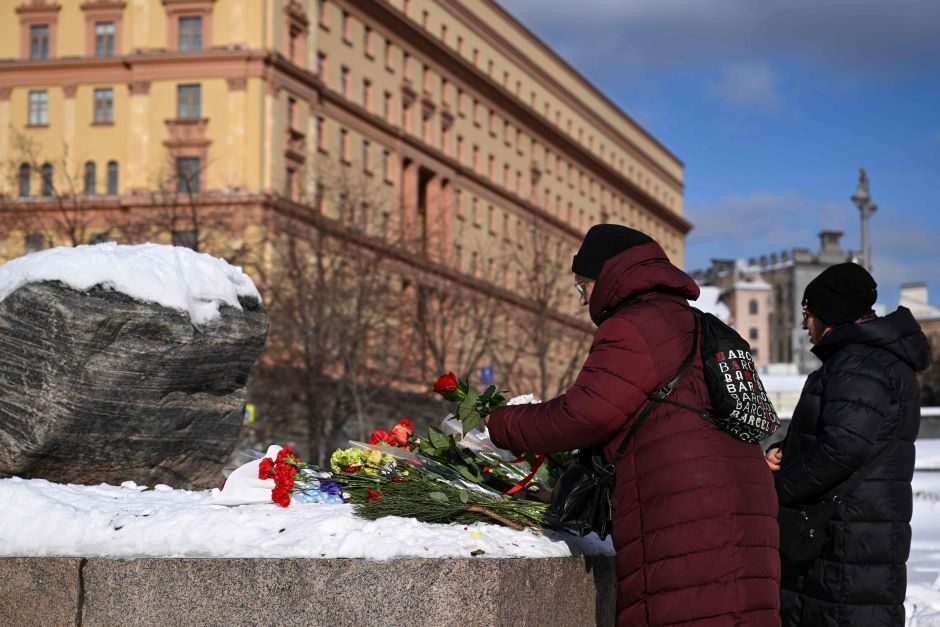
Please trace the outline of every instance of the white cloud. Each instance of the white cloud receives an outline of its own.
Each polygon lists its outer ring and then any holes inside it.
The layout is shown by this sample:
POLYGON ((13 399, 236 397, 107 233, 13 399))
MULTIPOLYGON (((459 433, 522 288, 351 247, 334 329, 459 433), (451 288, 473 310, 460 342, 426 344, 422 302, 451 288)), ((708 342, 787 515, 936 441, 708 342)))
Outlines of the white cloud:
POLYGON ((761 110, 765 112, 776 112, 782 108, 782 102, 778 92, 777 77, 767 63, 752 62, 750 63, 738 63, 726 65, 721 71, 719 79, 708 86, 710 93, 723 102, 735 108, 761 110))

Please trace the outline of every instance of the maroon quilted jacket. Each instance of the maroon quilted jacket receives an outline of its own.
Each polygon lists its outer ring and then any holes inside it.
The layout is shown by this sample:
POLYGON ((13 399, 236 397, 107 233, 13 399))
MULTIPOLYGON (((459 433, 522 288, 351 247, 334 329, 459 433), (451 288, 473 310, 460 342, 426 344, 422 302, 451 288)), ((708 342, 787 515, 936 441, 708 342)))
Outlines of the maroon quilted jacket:
MULTIPOLYGON (((772 478, 759 446, 742 443, 687 410, 662 403, 647 417, 616 464, 612 535, 615 548, 618 583, 617 623, 621 626, 660 625, 718 626, 733 625, 779 626, 779 576, 777 502, 772 478)), ((692 345, 693 319, 685 300, 698 298, 699 289, 689 276, 671 264, 658 243, 648 243, 626 250, 605 263, 591 296, 590 313, 598 328, 586 361, 575 383, 565 394, 542 404, 505 407, 491 414, 488 427, 494 443, 506 449, 551 452, 603 445, 610 460, 644 399, 677 373, 692 345), (605 313, 633 296, 640 300, 605 319, 605 313)), ((701 359, 697 356, 670 398, 691 407, 708 406, 701 359)))

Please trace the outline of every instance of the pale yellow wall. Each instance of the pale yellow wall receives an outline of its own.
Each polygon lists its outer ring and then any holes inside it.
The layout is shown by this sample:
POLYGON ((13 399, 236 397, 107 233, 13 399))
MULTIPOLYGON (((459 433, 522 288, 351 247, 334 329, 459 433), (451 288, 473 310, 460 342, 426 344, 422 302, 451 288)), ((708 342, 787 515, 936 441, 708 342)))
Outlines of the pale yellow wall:
MULTIPOLYGON (((262 79, 249 79, 244 90, 230 90, 224 79, 208 76, 152 82, 147 93, 130 94, 126 85, 115 84, 114 126, 91 126, 93 84, 81 85, 74 100, 66 101, 60 89, 50 88, 50 128, 27 130, 53 155, 68 144, 73 168, 92 157, 99 162, 99 177, 104 177, 106 159, 115 158, 121 163, 120 190, 153 187, 158 179, 172 174, 163 143, 167 136, 166 120, 176 116, 176 85, 181 82, 202 83, 202 111, 211 145, 203 178, 204 189, 240 188, 256 191, 284 191, 287 89, 271 90, 262 79)), ((480 152, 478 172, 494 187, 478 200, 483 214, 489 205, 516 230, 517 221, 530 219, 514 198, 530 200, 580 232, 601 219, 602 208, 611 220, 643 229, 659 240, 675 263, 683 265, 684 238, 636 202, 604 186, 595 172, 558 154, 559 150, 525 128, 525 120, 508 119, 496 103, 484 100, 473 85, 458 83, 436 59, 423 59, 405 42, 410 58, 409 79, 419 97, 412 110, 412 134, 425 140, 420 115, 420 96, 426 91, 436 105, 428 145, 473 170, 473 146, 480 152), (449 148, 444 146, 440 120, 445 101, 454 116, 449 148), (529 171, 533 161, 543 170, 534 194, 529 171), (494 134, 490 126, 490 110, 496 112, 494 134), (479 125, 475 120, 475 105, 483 111, 479 125), (462 154, 457 153, 458 136, 462 138, 462 154), (494 171, 490 172, 489 155, 494 157, 494 171), (509 121, 508 144, 503 126, 509 121), (509 165, 509 185, 503 175, 509 165), (424 66, 431 69, 425 81, 424 66)), ((423 25, 423 12, 428 11, 427 29, 436 38, 447 24, 447 45, 457 53, 457 37, 464 39, 460 53, 470 62, 477 48, 479 70, 487 72, 493 59, 492 78, 532 106, 530 94, 535 91, 534 111, 540 115, 548 102, 550 123, 561 112, 560 130, 574 139, 680 215, 683 197, 617 144, 625 139, 607 137, 582 114, 596 110, 626 138, 680 180, 683 168, 622 115, 583 86, 573 72, 540 47, 520 35, 516 27, 485 0, 471 0, 463 5, 479 15, 505 41, 546 71, 585 106, 573 108, 562 102, 522 66, 486 42, 471 24, 465 24, 432 0, 411 0, 409 17, 423 25)), ((316 23, 316 0, 303 0, 310 22, 306 49, 309 69, 314 69, 318 49, 328 55, 324 79, 328 88, 339 92, 340 68, 345 65, 350 71, 349 101, 363 107, 363 79, 372 81, 371 113, 384 117, 384 93, 392 94, 390 123, 402 125, 403 43, 392 38, 391 72, 386 66, 386 33, 372 24, 373 56, 365 55, 363 22, 350 14, 348 39, 343 37, 338 4, 326 2, 328 30, 316 23)), ((269 48, 288 54, 284 33, 284 0, 217 0, 213 6, 213 35, 203 41, 206 47, 269 48)), ((161 0, 127 0, 122 29, 123 52, 166 48, 166 12, 161 0)), ((80 9, 81 0, 63 0, 58 25, 60 57, 84 54, 85 20, 80 9)), ((482 259, 506 255, 505 235, 489 233, 484 215, 482 228, 470 224, 463 252, 464 264, 475 249, 482 259)), ((301 94, 294 94, 298 103, 298 124, 307 130, 307 172, 316 171, 315 121, 324 112, 310 109, 301 94)), ((0 19, 0 57, 14 58, 19 56, 19 24, 12 7, 3 9, 9 19, 0 19)), ((0 101, 0 118, 21 129, 26 122, 26 89, 16 88, 8 102, 0 101)), ((383 149, 393 150, 397 141, 379 128, 364 131, 373 147, 373 158, 378 170, 383 149)), ((453 189, 461 188, 466 208, 478 183, 468 186, 452 173, 453 189)), ((357 129, 349 128, 352 158, 358 161, 362 137, 357 129)), ((335 142, 341 122, 329 118, 327 128, 335 142)), ((559 235, 567 247, 577 247, 577 237, 559 235)), ((0 148, 10 139, 0 131, 0 148)), ((390 2, 401 10, 402 0, 390 2)))

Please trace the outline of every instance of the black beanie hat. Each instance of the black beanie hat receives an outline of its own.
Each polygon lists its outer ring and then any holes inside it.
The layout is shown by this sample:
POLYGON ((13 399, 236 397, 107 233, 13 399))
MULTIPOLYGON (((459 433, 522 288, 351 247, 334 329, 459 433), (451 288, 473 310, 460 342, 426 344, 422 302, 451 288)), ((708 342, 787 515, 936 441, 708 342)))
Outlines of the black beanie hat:
POLYGON ((802 305, 824 323, 831 326, 855 321, 869 312, 877 299, 876 282, 867 270, 855 263, 848 262, 835 265, 826 269, 808 284, 804 292, 802 305))
POLYGON ((578 252, 574 257, 572 267, 573 272, 586 278, 597 280, 603 266, 606 261, 627 249, 653 241, 650 237, 641 232, 625 226, 613 224, 599 224, 591 227, 587 233, 578 252))

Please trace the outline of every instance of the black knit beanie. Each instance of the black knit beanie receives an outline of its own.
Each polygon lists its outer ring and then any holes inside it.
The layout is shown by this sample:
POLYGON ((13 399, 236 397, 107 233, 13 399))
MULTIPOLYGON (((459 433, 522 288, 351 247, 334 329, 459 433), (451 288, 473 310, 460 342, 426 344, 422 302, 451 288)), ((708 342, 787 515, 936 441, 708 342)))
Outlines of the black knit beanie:
POLYGON ((868 313, 872 308, 877 298, 876 282, 867 270, 857 264, 849 262, 835 265, 826 269, 808 284, 804 292, 802 305, 824 323, 830 326, 853 322, 868 313))
POLYGON ((572 267, 574 273, 589 279, 597 280, 599 276, 604 263, 609 259, 630 248, 654 241, 650 237, 641 232, 625 226, 613 224, 599 224, 591 227, 587 233, 578 252, 574 257, 572 267))

